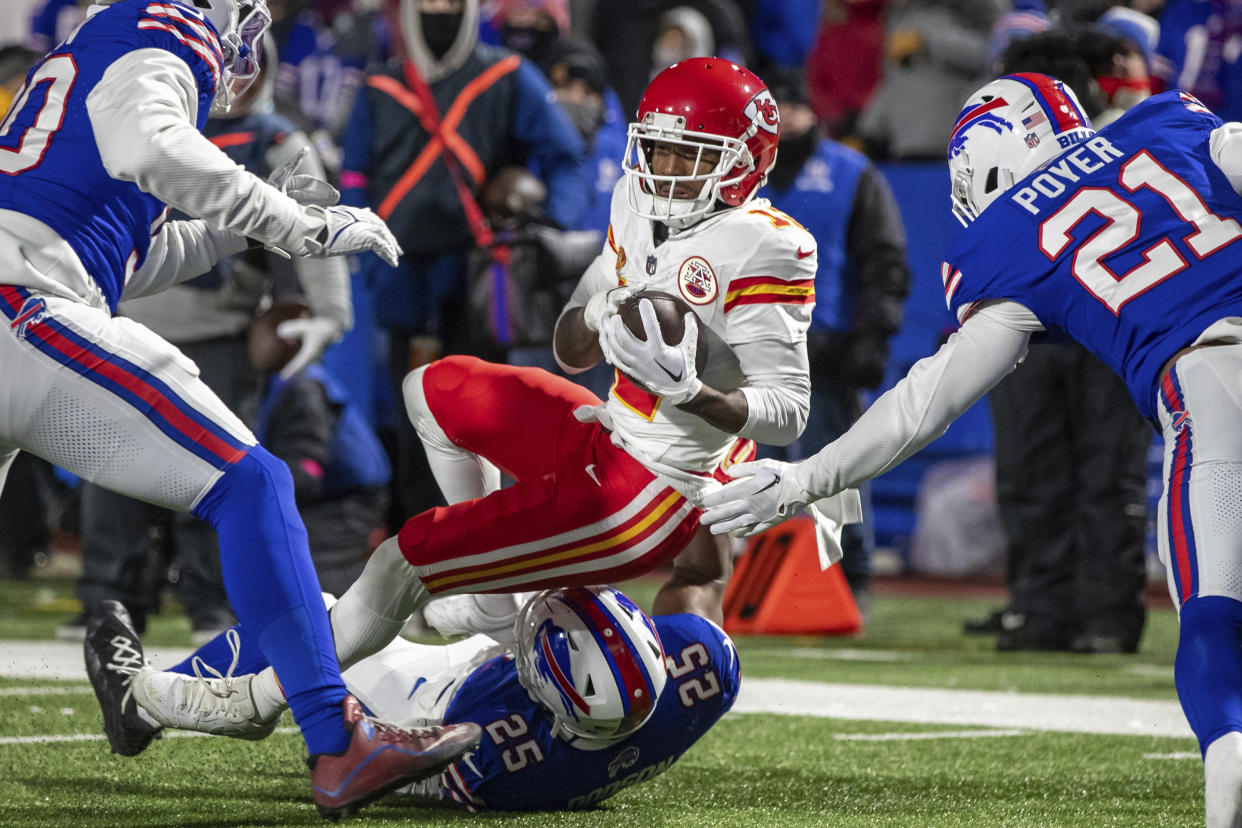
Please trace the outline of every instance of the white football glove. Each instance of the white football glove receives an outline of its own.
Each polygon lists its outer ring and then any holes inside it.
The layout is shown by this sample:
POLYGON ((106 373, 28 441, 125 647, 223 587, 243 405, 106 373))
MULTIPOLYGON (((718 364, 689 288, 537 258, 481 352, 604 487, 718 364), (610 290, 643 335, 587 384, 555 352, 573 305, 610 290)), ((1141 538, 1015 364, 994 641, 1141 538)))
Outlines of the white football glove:
POLYGON ((697 376, 696 363, 698 328, 695 313, 687 313, 684 319, 684 332, 681 342, 670 345, 664 342, 653 304, 646 298, 639 301, 639 310, 647 340, 641 340, 628 329, 619 315, 614 314, 604 319, 599 334, 601 348, 607 360, 623 373, 643 386, 649 391, 666 399, 674 405, 680 405, 694 398, 704 386, 697 376))
POLYGON ((296 172, 310 152, 310 146, 304 146, 294 157, 282 164, 271 173, 267 180, 269 184, 301 204, 328 207, 338 203, 340 195, 339 191, 329 183, 311 174, 296 172))
POLYGON ((584 307, 583 319, 586 326, 591 332, 598 332, 606 316, 615 315, 620 306, 641 289, 631 285, 624 285, 595 293, 591 296, 584 307))
POLYGON ((765 531, 802 511, 810 503, 817 499, 806 492, 796 479, 796 464, 767 460, 737 464, 729 470, 732 481, 720 489, 705 496, 702 502, 703 511, 699 523, 709 527, 714 534, 733 532, 744 537, 765 531))
POLYGON ((342 335, 342 329, 340 324, 328 318, 312 316, 308 318, 287 320, 276 327, 276 333, 281 339, 300 340, 300 349, 279 373, 281 379, 288 379, 318 359, 329 346, 339 341, 342 335))
POLYGON ((315 239, 306 239, 305 245, 309 255, 318 257, 342 255, 367 251, 374 252, 390 266, 396 267, 403 251, 384 221, 369 209, 336 205, 322 209, 326 219, 326 226, 315 239))

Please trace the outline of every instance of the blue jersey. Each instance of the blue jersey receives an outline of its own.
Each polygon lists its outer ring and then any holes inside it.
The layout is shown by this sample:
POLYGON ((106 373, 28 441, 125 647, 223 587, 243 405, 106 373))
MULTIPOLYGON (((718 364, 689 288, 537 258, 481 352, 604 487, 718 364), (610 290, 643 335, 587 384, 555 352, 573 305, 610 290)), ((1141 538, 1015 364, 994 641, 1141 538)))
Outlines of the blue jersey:
POLYGON ((465 680, 449 706, 445 722, 477 722, 485 731, 478 748, 446 771, 441 780, 451 801, 467 809, 546 810, 585 808, 665 771, 733 705, 740 684, 739 663, 733 644, 719 627, 697 615, 681 614, 654 617, 669 666, 669 678, 652 716, 636 734, 604 749, 593 751, 578 749, 551 734, 552 718, 531 699, 519 682, 514 661, 509 654, 486 661, 465 680))
POLYGON ((1242 277, 1237 260, 1242 251, 1242 201, 1209 155, 1209 135, 1222 122, 1188 93, 1173 91, 1146 100, 1109 126, 1014 185, 962 232, 942 269, 948 307, 963 319, 973 303, 989 299, 1009 299, 1028 307, 1048 330, 1072 335, 1123 378, 1140 410, 1154 420, 1157 384, 1163 364, 1220 318, 1242 315, 1242 277))
MULTIPOLYGON (((109 66, 131 51, 156 47, 179 56, 193 72, 198 87, 198 128, 205 124, 220 75, 223 58, 215 31, 198 10, 177 3, 146 0, 122 0, 89 18, 70 39, 53 50, 32 69, 25 85, 0 127, 0 192, 0 209, 14 210, 44 222, 65 239, 99 287, 110 309, 114 311, 127 278, 145 259, 151 238, 165 214, 165 205, 133 183, 112 178, 104 168, 85 102, 109 66)), ((134 101, 134 117, 141 117, 141 102, 134 101)))

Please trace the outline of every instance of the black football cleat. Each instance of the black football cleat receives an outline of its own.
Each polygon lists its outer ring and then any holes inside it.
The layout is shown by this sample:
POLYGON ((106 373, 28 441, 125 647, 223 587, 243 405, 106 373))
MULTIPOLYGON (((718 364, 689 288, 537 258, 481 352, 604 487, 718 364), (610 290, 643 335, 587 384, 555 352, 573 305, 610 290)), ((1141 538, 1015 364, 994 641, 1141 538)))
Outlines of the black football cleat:
POLYGON ((140 754, 163 729, 149 722, 141 716, 130 686, 133 676, 146 664, 141 642, 125 607, 119 601, 107 600, 89 608, 84 643, 84 654, 87 673, 102 710, 105 733, 113 752, 125 756, 140 754))

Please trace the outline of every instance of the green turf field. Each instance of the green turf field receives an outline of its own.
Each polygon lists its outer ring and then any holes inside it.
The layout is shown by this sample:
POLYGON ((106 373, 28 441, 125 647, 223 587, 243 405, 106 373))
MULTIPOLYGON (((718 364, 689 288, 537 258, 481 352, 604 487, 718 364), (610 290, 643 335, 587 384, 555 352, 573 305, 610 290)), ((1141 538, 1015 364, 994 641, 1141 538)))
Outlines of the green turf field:
MULTIPOLYGON (((524 826, 600 825, 673 826, 1097 826, 1190 826, 1202 824, 1201 768, 1193 739, 916 724, 736 712, 724 720, 663 777, 624 791, 587 814, 473 816, 415 808, 393 796, 367 808, 354 822, 371 825, 451 825, 466 819, 524 826)), ((309 800, 300 739, 290 729, 258 744, 206 737, 163 738, 136 759, 111 756, 103 740, 82 741, 101 730, 98 709, 86 683, 0 678, 0 826, 202 826, 322 824, 309 800), (67 741, 25 739, 64 736, 67 741)), ((1171 668, 1176 629, 1171 611, 1153 611, 1139 656, 1077 656, 1058 654, 995 654, 986 640, 960 637, 960 619, 987 610, 988 601, 886 595, 880 590, 866 636, 853 639, 738 639, 744 681, 772 678, 903 687, 1092 695, 1175 702, 1171 668)), ((45 639, 74 609, 69 581, 0 584, 0 639, 45 639)), ((185 621, 170 613, 155 620, 149 642, 188 646, 185 621)))

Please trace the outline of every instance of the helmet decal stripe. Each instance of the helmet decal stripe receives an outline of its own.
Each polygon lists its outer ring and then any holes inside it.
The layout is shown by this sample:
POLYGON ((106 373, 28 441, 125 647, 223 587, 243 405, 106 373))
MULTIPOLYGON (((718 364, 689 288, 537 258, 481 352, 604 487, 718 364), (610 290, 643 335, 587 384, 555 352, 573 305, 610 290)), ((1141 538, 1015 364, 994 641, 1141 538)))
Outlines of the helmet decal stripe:
POLYGON ((622 628, 614 623, 609 612, 588 589, 577 587, 566 591, 563 599, 569 607, 585 621, 603 652, 608 656, 609 666, 622 693, 627 714, 637 710, 645 712, 655 700, 654 684, 642 661, 636 657, 634 649, 636 642, 631 641, 622 628), (635 693, 640 690, 643 695, 636 700, 635 693))
POLYGON ((541 635, 540 640, 540 646, 553 678, 561 691, 577 708, 589 714, 591 706, 583 699, 574 686, 571 678, 564 673, 551 647, 547 635, 541 635))
POLYGON ((964 128, 981 116, 991 111, 1008 105, 1006 100, 1002 97, 998 97, 990 101, 967 109, 962 112, 953 128, 951 135, 955 136, 964 128))
POLYGON ((1087 126, 1089 122, 1082 110, 1075 104, 1074 99, 1067 94, 1060 83, 1049 76, 1032 73, 1020 73, 1007 76, 1007 78, 1023 84, 1029 88, 1045 113, 1056 125, 1056 132, 1059 133, 1087 126))

